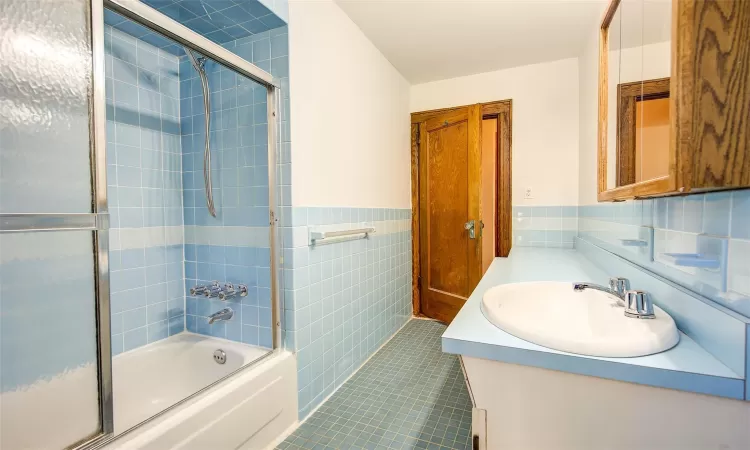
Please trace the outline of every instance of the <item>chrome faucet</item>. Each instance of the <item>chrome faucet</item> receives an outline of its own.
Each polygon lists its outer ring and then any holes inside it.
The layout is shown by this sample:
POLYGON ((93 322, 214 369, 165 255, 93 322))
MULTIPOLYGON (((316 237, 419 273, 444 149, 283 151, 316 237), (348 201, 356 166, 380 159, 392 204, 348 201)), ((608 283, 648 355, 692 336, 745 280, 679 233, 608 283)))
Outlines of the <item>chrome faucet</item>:
POLYGON ((617 297, 617 305, 625 308, 624 315, 631 318, 650 319, 655 318, 652 300, 648 292, 644 291, 630 289, 630 283, 628 279, 620 277, 611 277, 609 281, 609 287, 602 286, 597 284, 581 282, 573 283, 573 290, 579 292, 589 289, 599 290, 617 297))
POLYGON ((223 289, 219 292, 218 296, 219 300, 225 301, 232 298, 238 296, 243 297, 248 295, 248 289, 246 285, 240 284, 236 287, 231 283, 225 284, 223 289))
POLYGON ((218 297, 222 290, 221 286, 219 285, 218 281, 213 281, 211 285, 207 287, 205 291, 203 293, 204 296, 208 298, 218 297))
POLYGON ((240 284, 235 287, 232 283, 227 283, 222 287, 218 281, 214 281, 209 285, 198 285, 191 287, 189 291, 191 296, 202 296, 210 298, 218 297, 219 300, 225 301, 236 296, 243 297, 248 295, 248 289, 246 285, 240 284))
POLYGON ((217 297, 221 289, 218 281, 214 281, 209 285, 197 285, 190 288, 189 292, 191 296, 217 297))
POLYGON ((650 295, 647 291, 634 290, 630 290, 626 292, 625 305, 625 310, 624 314, 628 317, 642 319, 651 319, 655 318, 653 303, 650 295))
POLYGON ((609 280, 609 288, 598 284, 581 282, 572 284, 575 291, 583 291, 587 289, 592 289, 601 291, 612 295, 618 298, 618 306, 625 306, 625 297, 626 293, 630 288, 630 284, 629 279, 617 277, 611 277, 609 280))
POLYGON ((212 314, 208 318, 208 323, 211 324, 219 320, 223 321, 227 321, 232 318, 234 313, 231 308, 225 308, 212 314))

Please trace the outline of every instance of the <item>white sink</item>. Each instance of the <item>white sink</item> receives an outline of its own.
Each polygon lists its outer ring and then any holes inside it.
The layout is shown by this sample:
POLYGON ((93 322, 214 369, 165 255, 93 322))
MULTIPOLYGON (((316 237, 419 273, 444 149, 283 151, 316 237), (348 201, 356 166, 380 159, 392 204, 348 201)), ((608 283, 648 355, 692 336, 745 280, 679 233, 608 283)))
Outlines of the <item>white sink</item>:
POLYGON ((679 334, 673 319, 666 312, 654 305, 655 319, 640 319, 625 317, 623 307, 617 306, 617 297, 603 292, 589 289, 579 292, 574 291, 570 282, 528 282, 500 285, 489 289, 484 295, 481 308, 486 318, 502 330, 524 340, 553 349, 584 355, 606 357, 636 357, 662 352, 674 347, 679 341, 679 334))

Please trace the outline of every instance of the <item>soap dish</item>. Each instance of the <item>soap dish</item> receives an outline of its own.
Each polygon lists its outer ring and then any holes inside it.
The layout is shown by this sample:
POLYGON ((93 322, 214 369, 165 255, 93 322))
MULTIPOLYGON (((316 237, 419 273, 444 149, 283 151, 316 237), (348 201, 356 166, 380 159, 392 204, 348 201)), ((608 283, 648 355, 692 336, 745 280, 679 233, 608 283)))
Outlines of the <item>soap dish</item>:
POLYGON ((721 266, 721 262, 717 259, 709 257, 696 253, 663 253, 663 256, 673 264, 678 266, 691 267, 710 269, 719 269, 721 266))
POLYGON ((631 247, 648 247, 649 244, 648 241, 640 239, 619 239, 621 243, 622 246, 631 247))

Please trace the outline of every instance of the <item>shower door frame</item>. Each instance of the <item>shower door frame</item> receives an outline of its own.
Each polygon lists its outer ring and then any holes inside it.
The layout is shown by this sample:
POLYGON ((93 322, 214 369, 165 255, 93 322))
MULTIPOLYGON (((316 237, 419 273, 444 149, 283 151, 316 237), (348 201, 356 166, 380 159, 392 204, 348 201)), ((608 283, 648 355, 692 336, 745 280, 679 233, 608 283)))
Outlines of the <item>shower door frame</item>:
POLYGON ((279 264, 281 260, 276 177, 279 128, 278 115, 280 104, 280 82, 276 77, 138 0, 90 0, 92 52, 91 147, 93 214, 66 215, 55 222, 53 215, 45 215, 47 221, 34 220, 26 226, 30 229, 49 228, 49 219, 53 219, 54 229, 72 228, 93 230, 96 250, 97 301, 100 410, 102 433, 77 447, 77 449, 96 449, 181 405, 225 380, 273 355, 282 352, 281 301, 279 264), (107 196, 105 55, 104 44, 104 11, 106 7, 129 19, 171 39, 266 87, 267 91, 268 158, 269 184, 269 230, 272 325, 272 351, 185 398, 117 436, 114 435, 112 369, 109 279, 109 242, 108 237, 109 221, 107 196))
POLYGON ((91 188, 90 193, 91 208, 89 213, 0 213, 0 233, 56 232, 63 231, 90 231, 92 235, 94 267, 93 273, 96 340, 98 406, 100 431, 70 444, 83 449, 100 442, 113 433, 114 425, 113 416, 110 296, 109 263, 109 218, 107 198, 105 137, 106 125, 106 112, 104 78, 103 9, 100 1, 93 0, 88 8, 92 21, 88 30, 91 34, 92 70, 91 84, 88 89, 89 117, 89 162, 91 188), (102 57, 96 57, 100 50, 102 57))

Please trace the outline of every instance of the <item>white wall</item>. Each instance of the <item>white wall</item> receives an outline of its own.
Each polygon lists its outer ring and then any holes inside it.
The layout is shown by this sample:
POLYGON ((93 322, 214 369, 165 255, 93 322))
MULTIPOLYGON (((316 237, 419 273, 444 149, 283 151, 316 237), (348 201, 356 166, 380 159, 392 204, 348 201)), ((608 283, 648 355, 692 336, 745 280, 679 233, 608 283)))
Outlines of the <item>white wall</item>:
POLYGON ((573 58, 415 85, 411 87, 410 108, 412 112, 508 99, 513 99, 512 132, 513 167, 513 205, 574 205, 578 204, 579 98, 578 59, 573 58), (534 199, 524 199, 524 192, 526 187, 532 187, 534 199))
POLYGON ((598 120, 598 73, 599 31, 598 27, 592 27, 590 35, 579 59, 579 104, 580 110, 579 133, 579 158, 578 163, 580 172, 578 205, 584 205, 597 204, 597 142, 598 120))
POLYGON ((409 84, 364 35, 342 10, 330 0, 304 1, 296 0, 289 3, 290 26, 289 30, 292 163, 292 206, 341 206, 410 208, 410 139, 409 84))

